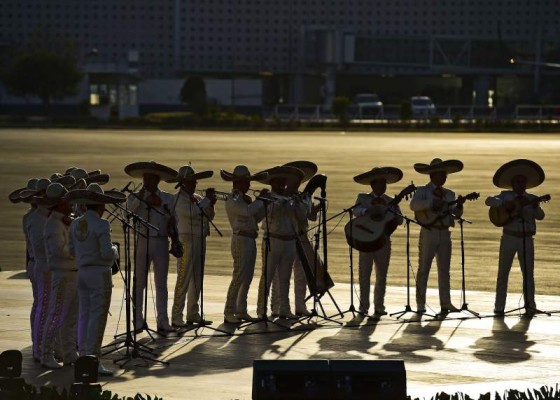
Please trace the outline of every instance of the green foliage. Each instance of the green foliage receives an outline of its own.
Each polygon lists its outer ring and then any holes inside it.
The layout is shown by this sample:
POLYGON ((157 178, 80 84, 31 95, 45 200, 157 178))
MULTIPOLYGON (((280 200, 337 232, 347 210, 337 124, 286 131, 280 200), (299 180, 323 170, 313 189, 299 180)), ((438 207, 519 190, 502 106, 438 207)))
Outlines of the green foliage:
POLYGON ((180 92, 180 101, 189 105, 194 113, 200 116, 205 116, 207 109, 207 95, 204 80, 198 76, 190 76, 185 81, 180 92))
POLYGON ((403 101, 400 106, 399 115, 400 119, 403 120, 410 120, 412 117, 412 107, 410 102, 408 101, 403 101))
MULTIPOLYGON (((544 386, 539 389, 529 389, 525 391, 511 390, 501 395, 496 392, 493 398, 490 393, 481 394, 477 399, 461 393, 449 394, 443 392, 437 394, 429 400, 490 400, 494 398, 497 400, 560 400, 560 391, 557 384, 555 387, 544 386)), ((418 398, 412 399, 409 395, 407 400, 421 400, 418 398)))
POLYGON ((83 75, 73 58, 65 56, 61 56, 44 51, 39 51, 31 53, 25 54, 14 60, 14 61, 2 79, 8 90, 11 94, 18 96, 38 96, 46 106, 54 99, 61 99, 76 94, 83 75))
POLYGON ((331 113, 336 116, 341 124, 346 124, 348 121, 348 112, 350 104, 349 98, 343 96, 339 96, 334 98, 331 107, 331 113))

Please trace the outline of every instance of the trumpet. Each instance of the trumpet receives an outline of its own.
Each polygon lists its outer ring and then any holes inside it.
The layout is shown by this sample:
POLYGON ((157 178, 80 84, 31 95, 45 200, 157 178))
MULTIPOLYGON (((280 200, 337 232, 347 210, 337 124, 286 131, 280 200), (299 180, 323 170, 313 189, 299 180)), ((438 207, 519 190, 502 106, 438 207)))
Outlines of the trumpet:
MULTIPOLYGON (((214 192, 216 196, 217 199, 220 200, 226 201, 231 195, 231 193, 220 191, 215 190, 214 192)), ((202 196, 206 196, 206 190, 208 189, 197 189, 195 192, 202 196)))

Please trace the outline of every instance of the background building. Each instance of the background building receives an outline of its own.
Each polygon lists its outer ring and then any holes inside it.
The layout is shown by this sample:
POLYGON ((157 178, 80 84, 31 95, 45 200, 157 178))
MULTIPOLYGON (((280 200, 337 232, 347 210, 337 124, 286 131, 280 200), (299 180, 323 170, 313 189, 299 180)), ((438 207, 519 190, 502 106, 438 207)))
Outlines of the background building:
POLYGON ((0 48, 5 59, 40 42, 73 51, 91 77, 99 70, 133 75, 139 81, 138 96, 141 104, 151 104, 142 94, 142 85, 151 85, 150 93, 157 92, 157 81, 164 81, 168 99, 175 99, 184 77, 193 74, 215 79, 221 105, 273 105, 277 103, 329 103, 334 94, 352 96, 357 93, 376 92, 385 103, 397 103, 413 95, 425 94, 442 104, 490 104, 506 107, 519 103, 544 102, 559 102, 558 86, 560 70, 543 66, 544 62, 560 62, 560 4, 554 0, 176 0, 1 0, 0 5, 0 48), (246 90, 239 84, 250 81, 251 90, 246 90), (512 65, 509 61, 512 57, 523 62, 512 65), (255 81, 262 90, 254 90, 255 81))

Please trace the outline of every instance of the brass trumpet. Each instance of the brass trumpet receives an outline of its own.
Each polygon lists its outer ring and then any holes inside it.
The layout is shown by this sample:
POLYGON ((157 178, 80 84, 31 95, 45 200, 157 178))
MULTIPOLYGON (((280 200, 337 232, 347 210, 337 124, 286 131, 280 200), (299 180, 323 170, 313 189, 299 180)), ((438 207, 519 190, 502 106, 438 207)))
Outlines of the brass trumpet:
MULTIPOLYGON (((215 190, 214 192, 215 194, 217 199, 220 200, 226 201, 231 195, 231 193, 224 192, 215 190)), ((206 190, 208 189, 197 189, 195 192, 204 197, 206 196, 206 190)))

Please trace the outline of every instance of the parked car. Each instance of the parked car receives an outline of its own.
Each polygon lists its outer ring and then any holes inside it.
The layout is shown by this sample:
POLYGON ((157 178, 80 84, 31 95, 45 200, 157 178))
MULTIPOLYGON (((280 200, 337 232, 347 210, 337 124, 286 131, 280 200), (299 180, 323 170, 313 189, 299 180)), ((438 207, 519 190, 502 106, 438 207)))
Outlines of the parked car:
POLYGON ((356 108, 357 113, 361 116, 366 116, 368 115, 372 116, 376 116, 383 115, 383 104, 380 100, 378 94, 365 93, 355 95, 352 105, 356 108))
POLYGON ((415 116, 432 116, 436 114, 436 108, 430 97, 424 96, 413 96, 410 100, 412 115, 415 116))

